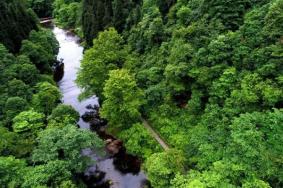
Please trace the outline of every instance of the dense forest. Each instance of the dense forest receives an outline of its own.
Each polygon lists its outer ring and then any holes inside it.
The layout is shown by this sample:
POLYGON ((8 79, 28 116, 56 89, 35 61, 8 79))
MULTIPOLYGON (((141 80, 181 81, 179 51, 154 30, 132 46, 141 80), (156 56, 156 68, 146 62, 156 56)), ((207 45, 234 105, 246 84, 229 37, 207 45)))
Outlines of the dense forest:
POLYGON ((103 143, 96 134, 77 128, 76 122, 79 120, 79 114, 71 106, 60 104, 61 94, 56 84, 53 80, 52 71, 52 66, 56 60, 57 53, 59 48, 58 43, 51 31, 40 27, 37 23, 38 19, 36 15, 31 9, 27 9, 26 5, 17 0, 1 0, 0 5, 0 17, 1 21, 0 30, 0 75, 0 164, 0 187, 7 187, 11 188, 22 187, 30 188, 39 187, 59 187, 64 188, 77 187, 84 184, 78 179, 73 180, 76 175, 82 173, 90 162, 89 158, 81 155, 81 150, 87 148, 101 148, 103 143))
POLYGON ((143 168, 153 188, 283 188, 283 106, 283 0, 123 0, 1 0, 0 5, 0 83, 0 184, 4 187, 85 187, 77 176, 84 171, 90 162, 88 158, 81 155, 80 150, 87 148, 103 148, 103 143, 95 133, 79 129, 75 126, 80 116, 71 106, 60 104, 61 94, 52 78, 52 65, 56 62, 59 46, 51 31, 38 26, 38 17, 53 17, 56 25, 73 31, 82 38, 85 51, 76 82, 82 89, 81 100, 94 95, 98 96, 101 104, 100 116, 108 121, 107 131, 122 140, 130 153, 139 156, 143 161, 143 168), (144 125, 144 121, 148 121, 152 128, 168 145, 170 149, 163 150, 151 133, 144 125))
POLYGON ((96 93, 100 98, 102 106, 101 115, 108 120, 110 130, 124 140, 128 150, 144 158, 144 168, 153 187, 159 188, 232 187, 252 188, 257 187, 283 187, 283 165, 282 160, 283 148, 281 144, 283 140, 283 45, 282 41, 283 31, 283 0, 275 0, 258 1, 252 0, 237 1, 221 0, 175 0, 113 1, 101 1, 84 0, 83 7, 82 27, 87 44, 92 46, 86 51, 78 77, 77 82, 84 90, 82 98, 96 93), (154 129, 167 141, 171 149, 162 153, 148 137, 141 124, 140 117, 146 118, 154 129))

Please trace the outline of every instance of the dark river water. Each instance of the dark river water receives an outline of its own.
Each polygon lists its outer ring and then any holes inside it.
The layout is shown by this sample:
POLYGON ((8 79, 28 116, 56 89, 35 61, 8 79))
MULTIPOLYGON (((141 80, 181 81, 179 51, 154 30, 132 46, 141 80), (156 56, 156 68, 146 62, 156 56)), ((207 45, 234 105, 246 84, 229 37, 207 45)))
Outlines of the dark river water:
MULTIPOLYGON (((78 87, 75 82, 77 72, 80 66, 80 62, 83 56, 83 48, 78 42, 79 38, 61 29, 54 27, 53 32, 60 44, 60 48, 58 56, 58 60, 62 59, 64 60, 65 70, 64 76, 62 80, 58 82, 58 84, 63 95, 63 103, 71 105, 82 115, 89 110, 85 107, 90 104, 94 105, 98 105, 98 100, 95 96, 81 102, 77 99, 81 91, 78 87)), ((126 160, 108 155, 104 156, 100 156, 94 151, 89 150, 85 150, 84 154, 89 156, 93 159, 97 161, 96 164, 90 167, 89 168, 86 173, 90 174, 97 170, 105 172, 104 180, 111 180, 111 188, 143 188, 146 181, 146 176, 142 171, 134 172, 123 171, 119 170, 117 166, 121 163, 125 163, 126 160)), ((80 119, 78 123, 81 128, 86 129, 90 128, 89 124, 80 119)))

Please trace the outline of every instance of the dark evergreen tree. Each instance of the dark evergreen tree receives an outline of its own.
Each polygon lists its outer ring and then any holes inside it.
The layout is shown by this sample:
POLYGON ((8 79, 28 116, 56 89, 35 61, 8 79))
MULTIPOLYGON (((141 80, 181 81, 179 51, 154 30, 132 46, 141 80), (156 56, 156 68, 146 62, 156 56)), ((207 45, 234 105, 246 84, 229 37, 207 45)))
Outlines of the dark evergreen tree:
POLYGON ((28 6, 33 9, 35 13, 36 13, 38 17, 42 18, 47 17, 51 17, 52 15, 52 9, 53 9, 52 5, 54 1, 55 0, 28 0, 28 6))
POLYGON ((158 0, 158 4, 161 14, 162 12, 163 17, 165 17, 169 11, 169 10, 173 4, 174 5, 176 2, 176 0, 158 0))
POLYGON ((37 30, 36 20, 33 15, 30 11, 27 11, 22 2, 23 1, 13 0, 1 0, 0 3, 0 42, 4 44, 11 52, 18 52, 20 48, 22 40, 28 38, 29 34, 31 30, 37 30))
POLYGON ((121 33, 123 31, 126 29, 127 29, 127 22, 130 20, 128 19, 133 19, 135 20, 131 25, 130 23, 129 28, 133 25, 137 23, 140 19, 141 16, 139 12, 140 12, 140 6, 142 2, 141 0, 113 0, 112 6, 113 12, 113 16, 112 21, 113 25, 117 31, 121 33), (132 16, 134 16, 133 18, 129 18, 132 16))
POLYGON ((97 36, 98 32, 104 30, 106 27, 111 25, 112 9, 112 4, 111 0, 84 0, 83 3, 83 9, 82 22, 83 30, 87 45, 90 46, 92 45, 92 40, 97 36))
POLYGON ((102 31, 112 26, 114 26, 116 30, 120 33, 127 29, 129 30, 133 24, 137 24, 140 19, 141 15, 140 10, 140 6, 142 2, 141 0, 84 0, 83 3, 82 26, 85 39, 88 46, 91 46, 94 38, 97 37, 98 32, 102 31))

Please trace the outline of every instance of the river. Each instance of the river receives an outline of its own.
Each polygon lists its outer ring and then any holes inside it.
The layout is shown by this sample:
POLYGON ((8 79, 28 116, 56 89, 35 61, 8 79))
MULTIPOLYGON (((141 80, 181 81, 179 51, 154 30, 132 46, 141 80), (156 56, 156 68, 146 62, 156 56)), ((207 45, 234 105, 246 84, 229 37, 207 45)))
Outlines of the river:
MULTIPOLYGON (((58 60, 63 59, 64 63, 64 75, 61 81, 57 82, 63 95, 62 101, 65 104, 71 105, 82 115, 89 110, 85 107, 90 104, 94 105, 98 105, 98 100, 95 96, 81 102, 77 99, 81 91, 79 87, 75 83, 77 72, 80 66, 81 61, 83 56, 83 47, 79 43, 79 38, 72 34, 61 29, 57 27, 53 27, 53 32, 60 44, 60 48, 58 56, 58 60)), ((86 150, 83 154, 90 156, 92 159, 97 161, 95 165, 91 166, 87 169, 86 173, 90 174, 95 172, 97 170, 101 171, 105 173, 104 181, 110 180, 111 183, 110 188, 143 188, 147 181, 145 174, 139 170, 136 172, 132 172, 129 170, 119 170, 119 164, 121 166, 125 165, 126 160, 109 155, 104 156, 100 156, 94 151, 86 150)), ((90 129, 90 125, 81 119, 78 123, 79 127, 85 129, 90 129)), ((97 187, 90 184, 88 187, 97 187)))

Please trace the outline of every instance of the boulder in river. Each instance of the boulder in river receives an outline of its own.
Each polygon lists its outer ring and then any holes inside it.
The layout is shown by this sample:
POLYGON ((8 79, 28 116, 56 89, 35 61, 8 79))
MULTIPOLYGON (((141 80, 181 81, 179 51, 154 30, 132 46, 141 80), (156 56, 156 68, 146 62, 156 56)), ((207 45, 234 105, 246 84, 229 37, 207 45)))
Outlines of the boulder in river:
POLYGON ((57 82, 58 82, 63 78, 64 74, 64 66, 63 59, 59 60, 61 61, 56 61, 56 62, 53 67, 53 79, 57 82))
POLYGON ((119 152, 123 147, 123 143, 122 141, 117 139, 118 140, 107 139, 106 142, 106 148, 109 153, 114 155, 119 153, 119 152))
POLYGON ((97 115, 98 114, 94 111, 88 111, 84 113, 81 117, 83 120, 83 121, 87 122, 91 122, 93 119, 98 118, 97 115))
POLYGON ((95 105, 90 104, 86 106, 86 109, 91 110, 97 111, 98 113, 99 109, 99 105, 95 104, 95 105))

